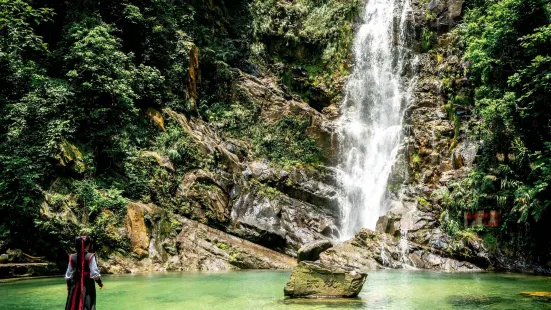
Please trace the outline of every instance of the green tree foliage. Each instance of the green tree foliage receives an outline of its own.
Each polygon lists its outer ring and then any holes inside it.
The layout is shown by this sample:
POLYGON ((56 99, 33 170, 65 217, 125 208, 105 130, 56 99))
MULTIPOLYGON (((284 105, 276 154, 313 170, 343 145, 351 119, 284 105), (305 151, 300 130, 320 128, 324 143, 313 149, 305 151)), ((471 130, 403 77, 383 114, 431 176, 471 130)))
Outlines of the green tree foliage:
MULTIPOLYGON (((214 169, 220 164, 215 156, 201 153, 201 146, 173 119, 166 117, 166 126, 157 126, 150 115, 167 108, 182 114, 214 121, 230 137, 246 140, 254 151, 250 156, 267 158, 282 164, 313 164, 321 161, 320 153, 313 140, 305 134, 309 122, 292 118, 268 126, 261 121, 258 108, 244 107, 235 102, 235 82, 239 70, 254 74, 256 66, 250 58, 255 20, 249 11, 260 4, 244 0, 209 1, 97 0, 60 1, 54 0, 0 0, 0 214, 0 251, 11 244, 33 254, 38 241, 42 242, 40 254, 55 255, 61 240, 71 240, 71 235, 82 231, 94 234, 107 247, 125 248, 125 242, 119 235, 107 232, 121 225, 127 200, 132 199, 155 203, 169 210, 186 215, 186 202, 174 195, 183 174, 192 169, 214 169), (51 220, 41 216, 40 208, 43 202, 55 211, 70 205, 81 224, 58 218, 51 220), (158 162, 160 157, 169 158, 175 169, 162 167, 158 162), (154 154, 144 155, 144 150, 154 154)), ((336 27, 319 34, 313 19, 304 21, 304 31, 317 32, 300 35, 304 38, 315 36, 324 49, 343 36, 336 27)), ((351 11, 341 1, 329 1, 338 12, 351 11)), ((309 8, 324 7, 324 3, 310 4, 309 8)), ((338 54, 344 60, 345 51, 339 48, 338 54)), ((346 21, 353 19, 347 12, 346 21)))
POLYGON ((73 24, 68 30, 68 34, 65 42, 68 48, 63 58, 64 66, 62 71, 74 90, 76 98, 80 98, 76 104, 75 119, 78 123, 76 130, 77 135, 85 134, 89 144, 96 145, 102 144, 102 150, 110 148, 111 139, 115 137, 137 117, 141 100, 147 99, 152 100, 161 95, 153 92, 158 90, 164 79, 160 74, 159 70, 142 64, 136 65, 133 61, 133 53, 123 53, 121 40, 114 36, 115 28, 95 18, 89 18, 82 22, 73 24))
POLYGON ((13 229, 30 224, 23 220, 37 211, 34 200, 40 193, 39 184, 43 175, 50 173, 47 163, 51 145, 51 139, 40 139, 37 135, 44 137, 44 131, 51 131, 52 135, 56 135, 63 130, 62 120, 44 121, 59 107, 46 100, 55 98, 62 102, 71 94, 63 82, 51 80, 44 76, 45 70, 36 62, 36 58, 43 57, 48 53, 48 48, 42 37, 34 32, 32 27, 51 20, 53 13, 51 9, 35 9, 23 1, 1 0, 0 5, 0 73, 0 151, 0 210, 3 214, 0 226, 10 234, 13 229), (34 124, 47 125, 52 125, 27 137, 28 128, 34 124))
POLYGON ((259 104, 254 102, 245 94, 241 94, 231 105, 219 104, 213 106, 208 115, 210 123, 220 128, 224 128, 224 132, 230 137, 251 142, 254 157, 267 158, 282 166, 289 166, 299 164, 311 166, 322 163, 324 159, 314 139, 308 136, 306 132, 310 124, 310 119, 298 117, 285 117, 273 124, 268 124, 260 118, 259 104))
POLYGON ((456 209, 471 210, 483 208, 495 208, 501 210, 503 222, 500 234, 505 239, 546 256, 551 244, 543 232, 551 222, 551 188, 549 184, 550 177, 551 135, 551 110, 549 106, 551 91, 551 8, 547 0, 501 0, 497 1, 477 1, 469 3, 470 8, 466 14, 461 31, 466 50, 466 58, 470 63, 469 74, 475 89, 474 101, 476 114, 482 121, 476 130, 483 141, 482 151, 477 160, 476 170, 469 178, 454 186, 452 195, 456 209))
POLYGON ((353 24, 359 10, 361 1, 356 0, 350 1, 330 0, 326 1, 312 0, 286 1, 270 0, 253 0, 250 8, 254 18, 253 27, 255 40, 251 57, 259 63, 264 64, 264 69, 269 70, 274 67, 284 83, 291 89, 295 91, 317 108, 321 108, 332 101, 339 100, 340 90, 344 79, 347 75, 349 70, 348 59, 353 37, 353 24), (321 95, 321 91, 326 94, 321 95))

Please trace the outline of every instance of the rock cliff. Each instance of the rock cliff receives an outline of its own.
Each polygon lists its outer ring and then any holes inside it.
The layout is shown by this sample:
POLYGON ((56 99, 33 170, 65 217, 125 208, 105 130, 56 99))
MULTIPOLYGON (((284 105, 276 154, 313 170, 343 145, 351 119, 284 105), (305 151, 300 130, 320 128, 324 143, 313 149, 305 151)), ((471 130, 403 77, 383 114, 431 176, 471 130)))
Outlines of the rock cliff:
POLYGON ((156 206, 137 203, 130 203, 127 214, 126 225, 135 229, 125 229, 131 242, 133 254, 129 256, 113 253, 101 265, 103 270, 110 273, 144 272, 151 271, 215 271, 245 269, 289 269, 296 265, 295 260, 288 256, 234 236, 195 221, 182 217, 170 219, 162 209, 156 206), (143 225, 147 217, 148 225, 143 225), (175 230, 171 230, 171 226, 177 226, 175 230))
MULTIPOLYGON (((474 121, 469 110, 461 100, 467 100, 470 88, 466 73, 468 64, 462 60, 462 52, 457 46, 458 35, 454 28, 461 19, 463 1, 436 1, 412 1, 412 21, 416 33, 417 55, 413 62, 416 67, 416 81, 412 101, 406 109, 404 117, 404 130, 405 140, 389 181, 387 214, 379 219, 377 230, 380 235, 362 232, 372 236, 369 243, 359 240, 346 243, 343 247, 372 247, 379 257, 375 261, 369 260, 364 264, 373 267, 380 265, 396 268, 411 266, 418 268, 459 271, 479 270, 490 265, 490 257, 481 239, 475 235, 463 236, 449 236, 443 224, 447 215, 444 205, 449 186, 467 176, 472 168, 480 145, 478 141, 472 141, 469 136, 469 123, 474 121)), ((337 252, 325 257, 338 256, 337 252)))
MULTIPOLYGON (((220 270, 246 268, 289 268, 295 263, 286 255, 294 256, 301 246, 315 240, 330 240, 339 236, 338 222, 337 189, 334 169, 322 166, 283 165, 254 156, 250 142, 228 136, 223 130, 199 118, 187 116, 167 108, 160 111, 152 112, 161 131, 166 126, 176 126, 181 135, 188 136, 200 156, 215 161, 193 169, 183 169, 161 150, 141 150, 137 159, 166 175, 160 181, 163 187, 173 183, 174 189, 162 198, 175 209, 147 203, 129 201, 126 205, 124 217, 120 220, 110 211, 104 210, 103 217, 110 223, 105 227, 110 238, 127 244, 129 254, 123 254, 104 245, 102 252, 107 251, 107 260, 102 261, 105 271, 116 273, 158 270, 220 270)), ((284 91, 270 78, 259 79, 241 72, 235 90, 259 107, 258 112, 263 122, 275 124, 287 117, 302 117, 308 120, 307 131, 329 158, 335 150, 331 143, 333 127, 325 116, 301 100, 284 91)), ((74 189, 68 180, 60 179, 51 186, 42 207, 41 216, 45 220, 78 226, 82 221, 89 221, 89 215, 80 212, 78 199, 71 193, 74 189)))

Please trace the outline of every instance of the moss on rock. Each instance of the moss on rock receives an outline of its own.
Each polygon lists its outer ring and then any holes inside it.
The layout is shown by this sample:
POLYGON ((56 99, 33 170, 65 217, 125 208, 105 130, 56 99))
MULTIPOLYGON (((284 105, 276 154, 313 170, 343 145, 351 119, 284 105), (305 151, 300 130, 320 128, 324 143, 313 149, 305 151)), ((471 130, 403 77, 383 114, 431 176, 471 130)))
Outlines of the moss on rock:
POLYGON ((290 278, 284 289, 285 296, 294 297, 354 297, 358 295, 362 288, 367 278, 367 274, 356 271, 356 270, 343 267, 330 266, 307 261, 302 261, 294 268, 290 278))

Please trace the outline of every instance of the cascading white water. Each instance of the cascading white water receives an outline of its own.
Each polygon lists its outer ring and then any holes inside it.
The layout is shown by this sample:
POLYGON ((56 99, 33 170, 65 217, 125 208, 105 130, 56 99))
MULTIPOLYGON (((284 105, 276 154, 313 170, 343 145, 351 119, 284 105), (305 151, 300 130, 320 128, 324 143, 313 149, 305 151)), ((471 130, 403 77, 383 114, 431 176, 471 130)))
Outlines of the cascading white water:
POLYGON ((342 115, 340 120, 341 158, 339 179, 341 187, 340 204, 342 220, 341 238, 349 238, 361 228, 374 229, 379 216, 385 213, 384 199, 389 175, 397 154, 402 136, 402 120, 405 107, 410 98, 408 71, 410 70, 411 51, 408 47, 411 32, 408 28, 408 16, 411 10, 408 0, 369 0, 366 5, 362 24, 356 36, 354 45, 355 65, 346 87, 346 94, 342 109, 342 115))

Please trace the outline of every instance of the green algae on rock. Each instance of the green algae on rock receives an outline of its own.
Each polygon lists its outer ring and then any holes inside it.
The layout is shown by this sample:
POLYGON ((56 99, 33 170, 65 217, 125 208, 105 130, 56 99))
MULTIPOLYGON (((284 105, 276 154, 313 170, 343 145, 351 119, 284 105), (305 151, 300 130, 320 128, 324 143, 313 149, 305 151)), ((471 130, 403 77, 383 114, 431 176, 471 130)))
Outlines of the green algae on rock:
POLYGON ((294 268, 290 278, 284 289, 284 295, 290 297, 331 298, 346 297, 344 298, 356 297, 361 290, 367 278, 367 274, 354 270, 356 269, 325 265, 318 263, 306 261, 302 261, 294 268))
POLYGON ((551 302, 551 292, 549 291, 540 291, 538 292, 521 292, 520 294, 524 296, 527 296, 541 299, 545 299, 550 302, 551 302))

